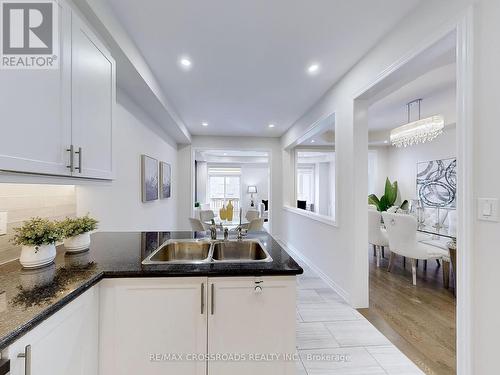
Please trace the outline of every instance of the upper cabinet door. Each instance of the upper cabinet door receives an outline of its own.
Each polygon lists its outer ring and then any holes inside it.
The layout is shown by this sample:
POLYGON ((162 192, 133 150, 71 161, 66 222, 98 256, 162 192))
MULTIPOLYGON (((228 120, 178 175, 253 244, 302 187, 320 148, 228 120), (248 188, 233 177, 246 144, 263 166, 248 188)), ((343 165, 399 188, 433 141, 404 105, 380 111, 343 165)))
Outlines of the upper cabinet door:
POLYGON ((69 149, 71 141, 71 10, 64 2, 53 2, 54 6, 58 6, 59 50, 59 69, 26 69, 20 70, 16 69, 0 70, 0 170, 58 175, 69 175, 70 171, 68 167, 70 156, 69 149))
POLYGON ((73 14, 72 53, 72 143, 75 151, 74 160, 75 170, 73 175, 80 177, 111 179, 113 175, 112 136, 116 96, 115 61, 105 47, 88 27, 79 19, 77 15, 73 14))

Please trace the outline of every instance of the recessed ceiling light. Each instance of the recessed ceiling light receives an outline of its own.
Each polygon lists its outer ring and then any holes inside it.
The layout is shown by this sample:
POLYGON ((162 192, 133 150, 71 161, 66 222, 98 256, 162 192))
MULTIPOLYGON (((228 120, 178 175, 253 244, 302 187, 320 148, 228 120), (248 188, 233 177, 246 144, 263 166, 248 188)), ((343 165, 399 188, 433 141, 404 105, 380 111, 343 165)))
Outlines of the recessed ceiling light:
POLYGON ((307 69, 307 72, 310 74, 316 74, 319 70, 319 64, 315 63, 311 64, 307 69))
POLYGON ((390 142, 388 140, 384 140, 384 144, 388 144, 390 142))
POLYGON ((208 123, 206 122, 202 122, 202 126, 205 127, 209 126, 208 125, 208 123))
POLYGON ((224 156, 227 156, 227 153, 223 153, 224 156))
POLYGON ((267 126, 270 128, 274 128, 275 126, 275 124, 272 124, 272 123, 267 126))
POLYGON ((180 57, 179 63, 182 68, 186 70, 190 69, 192 65, 192 61, 188 58, 186 57, 182 57, 181 59, 180 57))
POLYGON ((312 138, 311 143, 315 143, 315 140, 313 139, 312 138))

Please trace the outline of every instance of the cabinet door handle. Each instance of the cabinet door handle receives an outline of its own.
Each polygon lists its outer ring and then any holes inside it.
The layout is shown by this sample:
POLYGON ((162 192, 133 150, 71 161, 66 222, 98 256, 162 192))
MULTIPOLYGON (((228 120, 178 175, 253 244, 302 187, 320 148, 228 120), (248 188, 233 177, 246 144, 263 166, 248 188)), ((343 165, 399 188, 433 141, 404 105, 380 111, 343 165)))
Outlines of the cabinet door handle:
POLYGON ((70 172, 73 172, 74 170, 74 146, 72 145, 69 146, 71 147, 65 150, 69 152, 70 152, 70 164, 66 167, 70 169, 70 172))
POLYGON ((17 355, 18 358, 24 358, 25 366, 25 375, 31 375, 31 345, 27 345, 25 348, 25 352, 17 355))
POLYGON ((82 173, 82 149, 80 146, 78 150, 74 153, 79 155, 78 163, 78 167, 75 167, 76 171, 77 169, 79 173, 82 173))
POLYGON ((205 305, 204 296, 205 292, 204 291, 204 283, 202 283, 201 286, 201 313, 203 316, 204 312, 204 303, 205 305))
POLYGON ((214 284, 211 284, 211 315, 214 315, 215 301, 215 293, 214 284))

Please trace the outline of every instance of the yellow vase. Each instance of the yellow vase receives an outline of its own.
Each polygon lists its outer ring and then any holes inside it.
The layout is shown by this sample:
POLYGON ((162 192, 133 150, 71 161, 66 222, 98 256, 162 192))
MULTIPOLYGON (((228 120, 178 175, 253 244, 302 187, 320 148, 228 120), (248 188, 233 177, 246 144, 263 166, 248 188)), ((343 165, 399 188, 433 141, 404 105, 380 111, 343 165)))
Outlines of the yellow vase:
POLYGON ((221 209, 219 211, 219 215, 221 220, 226 220, 226 209, 223 204, 221 209))
POLYGON ((226 214, 225 212, 226 218, 226 220, 231 221, 233 220, 233 206, 231 202, 231 200, 230 199, 226 208, 226 214))

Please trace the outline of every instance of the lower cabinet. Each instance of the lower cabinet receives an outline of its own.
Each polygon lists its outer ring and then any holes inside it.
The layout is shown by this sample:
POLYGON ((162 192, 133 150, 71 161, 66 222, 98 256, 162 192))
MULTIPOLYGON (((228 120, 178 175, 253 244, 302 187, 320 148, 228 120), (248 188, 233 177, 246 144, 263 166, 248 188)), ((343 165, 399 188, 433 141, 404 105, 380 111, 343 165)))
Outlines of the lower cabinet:
POLYGON ((7 351, 7 355, 10 360, 11 366, 10 375, 87 375, 98 374, 98 356, 99 300, 99 288, 96 286, 87 291, 11 345, 7 351))
POLYGON ((2 353, 11 360, 11 375, 208 375, 295 375, 295 290, 296 284, 295 277, 278 277, 201 277, 104 279, 18 340, 2 353))
POLYGON ((115 279, 104 280, 101 284, 100 375, 157 375, 161 374, 190 375, 251 375, 282 375, 295 374, 295 363, 291 357, 295 352, 295 277, 248 277, 188 278, 115 279))
POLYGON ((167 374, 184 375, 206 375, 206 361, 190 361, 177 355, 194 355, 207 353, 207 325, 206 292, 207 278, 196 278, 106 279, 101 282, 100 368, 100 374, 113 375, 163 375, 167 374))
POLYGON ((295 304, 296 294, 296 285, 295 278, 272 277, 260 278, 246 278, 242 277, 228 278, 208 278, 210 294, 211 309, 208 321, 208 348, 211 355, 219 356, 220 360, 211 360, 208 364, 208 374, 223 375, 276 375, 295 374, 296 368, 292 358, 296 351, 295 342, 296 308, 295 304), (229 354, 235 360, 230 360, 229 354), (245 357, 236 358, 241 355, 245 357))

